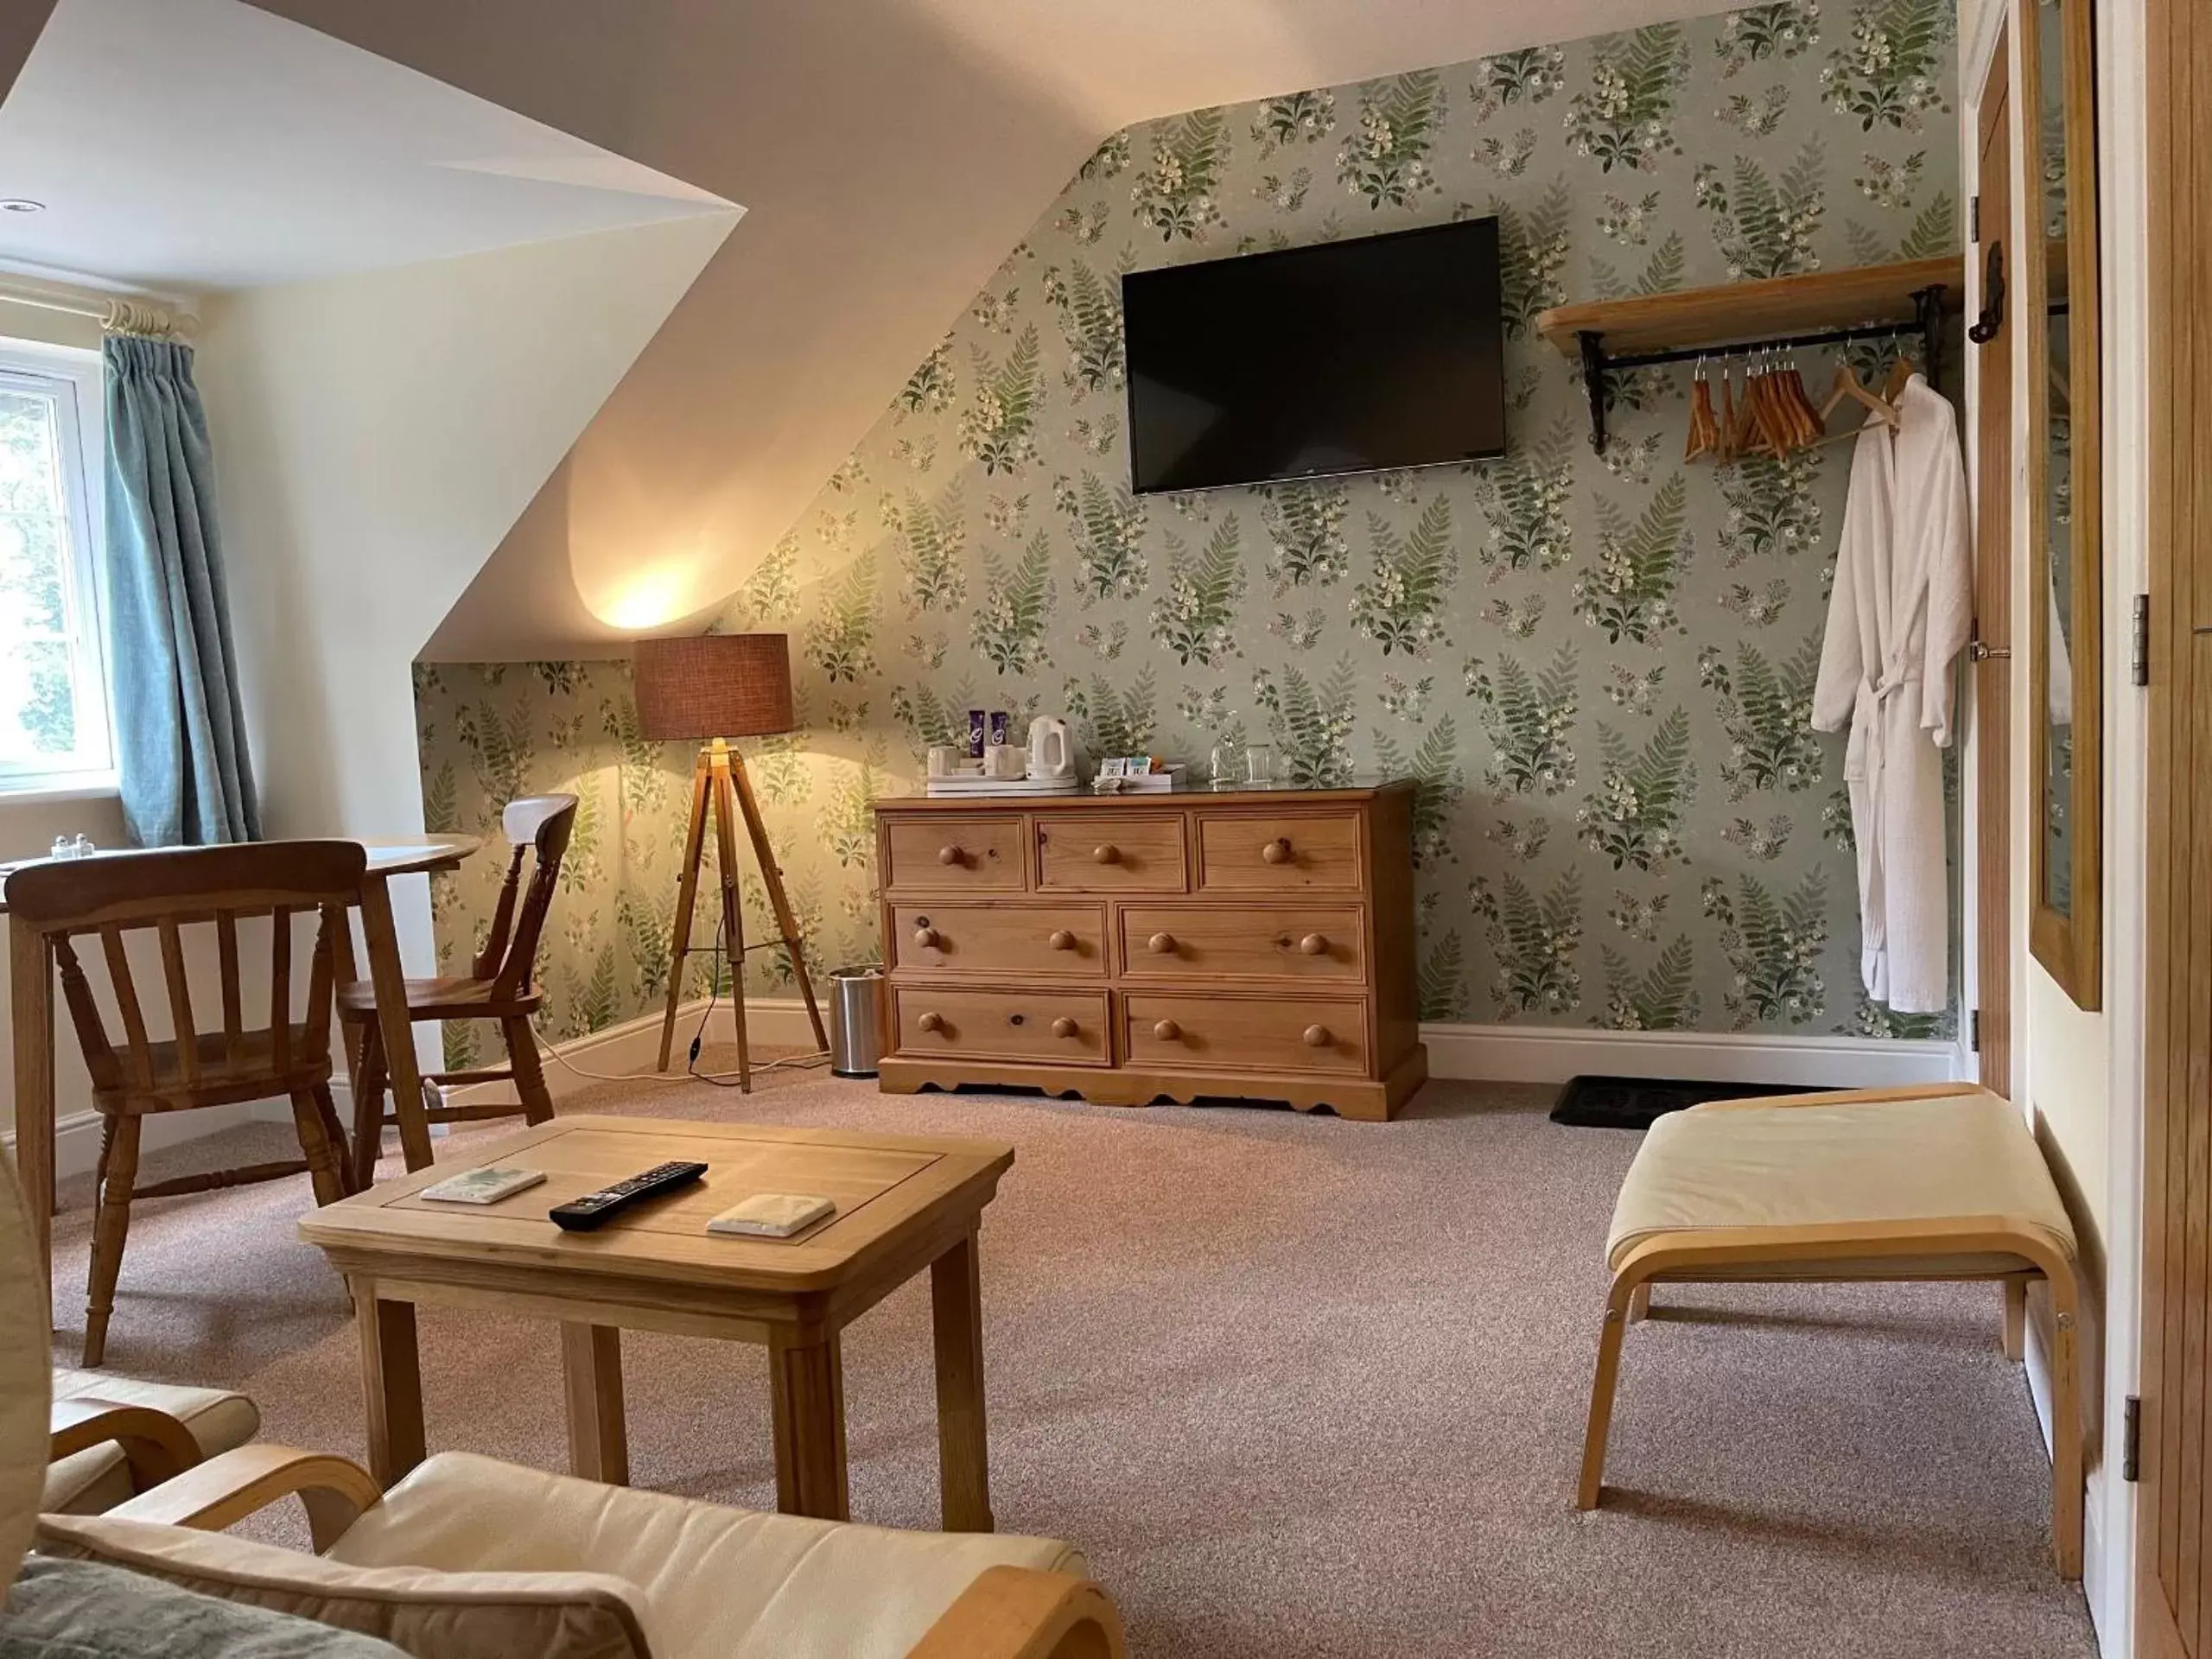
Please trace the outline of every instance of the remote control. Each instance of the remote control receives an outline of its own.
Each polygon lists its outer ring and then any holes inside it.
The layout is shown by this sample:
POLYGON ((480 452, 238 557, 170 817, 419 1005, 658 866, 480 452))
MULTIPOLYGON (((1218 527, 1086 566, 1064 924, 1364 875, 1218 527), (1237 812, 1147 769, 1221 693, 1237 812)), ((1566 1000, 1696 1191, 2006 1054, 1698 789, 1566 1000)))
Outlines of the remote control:
POLYGON ((550 1219, 566 1230, 592 1230, 620 1212, 645 1200, 698 1180, 709 1168, 707 1163, 693 1161, 671 1161, 654 1167, 554 1207, 548 1212, 550 1219))

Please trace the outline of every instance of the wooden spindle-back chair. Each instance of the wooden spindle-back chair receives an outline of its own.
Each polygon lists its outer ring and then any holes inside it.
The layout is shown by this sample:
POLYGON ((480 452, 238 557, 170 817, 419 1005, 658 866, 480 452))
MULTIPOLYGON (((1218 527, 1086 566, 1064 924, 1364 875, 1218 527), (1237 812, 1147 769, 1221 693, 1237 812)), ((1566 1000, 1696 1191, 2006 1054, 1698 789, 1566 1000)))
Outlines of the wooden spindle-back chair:
POLYGON ((289 842, 114 855, 29 864, 8 876, 5 898, 12 912, 40 925, 59 963, 65 1000, 89 1071, 103 1131, 82 1363, 101 1364, 133 1198, 165 1198, 308 1173, 318 1205, 334 1201, 348 1190, 343 1134, 330 1092, 334 938, 362 888, 365 854, 353 842, 289 842), (303 1157, 136 1185, 142 1120, 150 1116, 276 1097, 289 1099, 303 1157), (239 924, 257 918, 270 922, 267 1024, 250 1025, 242 984, 239 924), (127 944, 131 933, 156 934, 171 1037, 156 1040, 127 944), (220 1027, 203 1029, 193 997, 185 939, 211 929, 216 947, 220 1027), (306 1001, 295 1019, 293 917, 317 916, 306 1001), (123 1038, 119 1049, 77 944, 96 940, 123 1038))
MULTIPOLYGON (((579 803, 573 793, 518 798, 505 807, 501 826, 513 849, 490 928, 467 976, 405 981, 410 1023, 476 1019, 498 1020, 509 1055, 507 1066, 425 1073, 426 1082, 464 1084, 511 1080, 520 1097, 518 1105, 496 1103, 425 1108, 430 1122, 471 1122, 519 1115, 534 1125, 554 1115, 530 1020, 543 999, 533 976, 536 959, 579 803), (523 881, 524 867, 535 861, 526 888, 523 881)), ((352 1173, 356 1186, 371 1185, 388 1116, 385 1108, 387 1073, 372 983, 361 982, 339 988, 338 1004, 341 1018, 361 1027, 360 1088, 356 1104, 352 1173)))

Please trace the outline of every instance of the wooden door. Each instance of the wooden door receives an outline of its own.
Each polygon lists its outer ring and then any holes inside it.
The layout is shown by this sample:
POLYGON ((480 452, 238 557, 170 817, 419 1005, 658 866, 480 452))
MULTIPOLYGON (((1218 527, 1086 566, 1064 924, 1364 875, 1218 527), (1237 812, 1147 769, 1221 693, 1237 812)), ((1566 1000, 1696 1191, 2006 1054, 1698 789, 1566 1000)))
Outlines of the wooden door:
POLYGON ((2012 173, 2009 30, 2001 34, 1980 102, 1977 191, 1979 238, 1970 255, 1985 277, 1978 328, 1975 618, 1973 673, 1976 743, 1977 855, 1974 866, 1979 1077, 1984 1086, 2009 1097, 2012 1054, 2011 718, 2010 690, 2013 344, 2016 332, 1998 282, 2012 282, 2011 238, 2012 173))
POLYGON ((2212 1655, 2212 1584, 2208 1584, 2206 1496, 2212 1445, 2205 1363, 2212 1308, 2212 10, 2200 0, 2149 0, 2145 11, 2148 73, 2150 605, 2144 1204, 2139 1487, 2137 1503, 2137 1652, 2153 1659, 2212 1655))

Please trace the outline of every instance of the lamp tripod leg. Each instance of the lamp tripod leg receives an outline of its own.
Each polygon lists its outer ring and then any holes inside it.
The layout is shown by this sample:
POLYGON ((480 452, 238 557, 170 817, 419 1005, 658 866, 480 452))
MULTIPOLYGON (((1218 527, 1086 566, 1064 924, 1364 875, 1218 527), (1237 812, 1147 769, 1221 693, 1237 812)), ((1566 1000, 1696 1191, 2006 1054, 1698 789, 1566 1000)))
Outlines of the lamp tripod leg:
POLYGON ((719 876, 721 891, 724 932, 731 980, 731 998, 737 1046, 741 1090, 750 1092, 751 1066, 744 982, 746 956, 734 823, 736 804, 731 785, 732 768, 742 764, 718 741, 715 750, 712 783, 719 876))
POLYGON ((688 830, 672 928, 671 958, 658 1070, 664 1074, 670 1069, 676 1025, 683 995, 691 926, 703 848, 710 769, 708 753, 702 750, 696 764, 688 830))
POLYGON ((729 772, 763 877, 769 900, 798 984, 806 1005, 817 1051, 827 1052, 830 1040, 807 967, 801 932, 789 901, 779 866, 741 755, 733 753, 729 759, 729 772))

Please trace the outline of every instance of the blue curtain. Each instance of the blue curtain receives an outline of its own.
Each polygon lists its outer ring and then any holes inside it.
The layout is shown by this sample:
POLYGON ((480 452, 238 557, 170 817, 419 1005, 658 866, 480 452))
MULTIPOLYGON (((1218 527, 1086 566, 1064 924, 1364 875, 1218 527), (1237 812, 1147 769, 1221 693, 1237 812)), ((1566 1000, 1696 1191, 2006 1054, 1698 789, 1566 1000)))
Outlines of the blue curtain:
POLYGON ((249 762, 217 523, 215 483, 204 410, 192 376, 192 352, 180 342, 115 334, 105 345, 108 455, 105 537, 109 660, 124 817, 134 843, 145 847, 230 842, 259 838, 259 812, 249 762))

